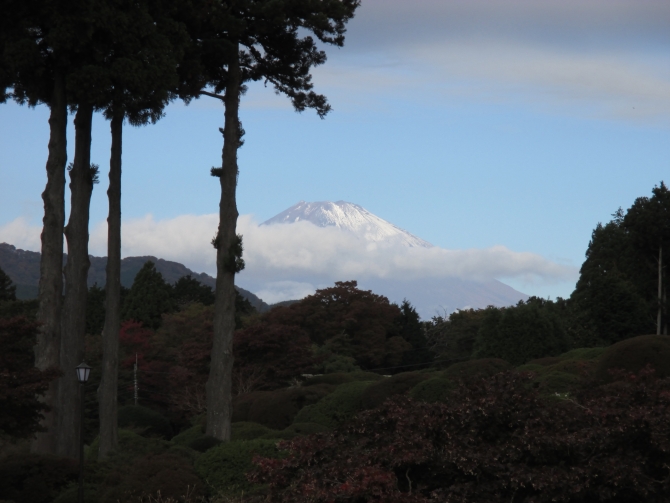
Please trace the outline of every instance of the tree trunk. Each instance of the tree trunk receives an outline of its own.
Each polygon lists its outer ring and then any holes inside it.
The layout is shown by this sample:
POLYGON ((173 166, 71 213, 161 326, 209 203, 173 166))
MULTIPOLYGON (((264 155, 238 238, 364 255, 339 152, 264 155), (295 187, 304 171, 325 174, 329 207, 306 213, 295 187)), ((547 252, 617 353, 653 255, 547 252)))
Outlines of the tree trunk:
MULTIPOLYGON (((67 104, 64 77, 56 73, 49 122, 50 128, 49 151, 46 165, 47 183, 42 196, 44 207, 43 230, 41 236, 40 278, 38 295, 39 303, 37 318, 41 325, 35 348, 35 366, 41 370, 58 367, 60 354, 60 330, 63 287, 63 229, 65 217, 65 169, 67 161, 67 104)), ((32 452, 43 454, 55 454, 56 447, 58 380, 53 380, 42 400, 52 409, 45 413, 41 424, 45 431, 38 433, 31 447, 32 452)))
POLYGON ((220 180, 221 188, 220 211, 220 220, 215 243, 217 250, 217 271, 213 345, 209 377, 206 388, 207 416, 206 434, 224 441, 229 441, 231 437, 232 395, 232 375, 233 361, 232 344, 235 325, 235 290, 234 286, 235 268, 231 263, 231 255, 234 251, 236 240, 236 225, 238 214, 236 203, 236 189, 238 170, 237 162, 240 86, 240 71, 237 47, 228 69, 228 84, 225 96, 225 121, 223 135, 224 139, 220 180))
POLYGON ((120 280, 121 258, 121 187, 123 114, 115 114, 111 121, 111 135, 112 139, 109 176, 108 198, 109 202, 108 229, 108 254, 106 272, 105 322, 102 337, 102 349, 103 353, 102 366, 102 375, 99 392, 100 437, 98 459, 103 460, 117 447, 118 441, 117 398, 120 319, 120 299, 121 285, 120 280))
POLYGON ((662 271, 663 267, 662 256, 662 243, 659 247, 658 270, 658 300, 657 323, 657 335, 661 335, 662 313, 663 302, 662 295, 662 271))
POLYGON ((59 431, 57 441, 57 453, 62 456, 76 458, 79 452, 80 424, 80 407, 79 386, 76 376, 75 368, 83 360, 86 313, 87 287, 87 276, 90 263, 88 255, 88 239, 89 211, 93 182, 90 157, 92 119, 93 109, 89 104, 80 105, 75 118, 75 154, 73 166, 70 172, 71 207, 69 220, 65 230, 65 237, 67 242, 68 256, 65 268, 65 293, 62 312, 62 328, 60 361, 63 374, 59 383, 59 431))

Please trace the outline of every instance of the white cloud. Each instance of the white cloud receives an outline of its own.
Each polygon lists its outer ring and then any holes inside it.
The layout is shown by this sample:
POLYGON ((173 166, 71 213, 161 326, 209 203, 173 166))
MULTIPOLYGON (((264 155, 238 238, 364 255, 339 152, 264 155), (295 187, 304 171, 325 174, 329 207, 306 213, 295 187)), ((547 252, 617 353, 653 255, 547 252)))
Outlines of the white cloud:
POLYGON ((0 242, 11 244, 18 248, 33 251, 39 251, 41 247, 41 242, 40 237, 42 226, 31 225, 28 219, 21 216, 12 221, 0 226, 0 242))

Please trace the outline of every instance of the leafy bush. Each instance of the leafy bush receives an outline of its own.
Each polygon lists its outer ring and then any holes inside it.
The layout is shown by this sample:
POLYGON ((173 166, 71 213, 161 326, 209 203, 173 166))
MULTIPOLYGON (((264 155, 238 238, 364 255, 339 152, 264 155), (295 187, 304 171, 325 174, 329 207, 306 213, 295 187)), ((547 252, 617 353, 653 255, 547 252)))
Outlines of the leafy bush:
POLYGON ((272 432, 272 430, 260 424, 251 422, 237 422, 232 424, 232 440, 252 440, 272 432))
POLYGON ((0 462, 0 500, 13 501, 17 503, 51 503, 54 499, 69 483, 77 480, 78 472, 78 463, 73 460, 34 454, 27 454, 19 456, 14 456, 0 462))
POLYGON ((532 363, 528 363, 523 365, 516 367, 516 370, 521 371, 539 373, 546 371, 547 367, 538 364, 532 363))
POLYGON ((234 441, 222 444, 209 450, 198 458, 195 464, 195 470, 206 483, 216 491, 226 495, 237 495, 252 492, 259 489, 259 486, 251 484, 247 479, 246 474, 252 467, 252 459, 256 456, 262 456, 268 458, 276 458, 280 456, 276 446, 276 441, 272 440, 255 439, 247 441, 234 441))
POLYGON ((597 359, 604 353, 607 348, 603 347, 594 347, 592 348, 580 348, 574 349, 560 355, 558 356, 562 360, 592 360, 597 359))
POLYGON ((315 423, 324 426, 328 428, 332 428, 347 420, 363 408, 362 394, 374 383, 362 381, 357 381, 339 385, 334 392, 326 396, 315 404, 305 407, 298 413, 294 420, 294 424, 303 423, 315 423))
POLYGON ((191 427, 181 432, 172 438, 171 441, 173 444, 187 446, 191 442, 196 439, 200 437, 205 434, 205 429, 203 424, 198 423, 191 427))
POLYGON ((337 386, 345 383, 357 381, 376 381, 384 378, 380 375, 372 372, 358 371, 353 372, 339 372, 321 375, 310 378, 304 383, 304 386, 310 386, 318 384, 328 384, 337 386))
MULTIPOLYGON (((79 484, 72 481, 53 501, 53 503, 78 503, 78 496, 79 484)), ((99 486, 85 482, 83 496, 84 503, 99 503, 99 486)))
POLYGON ((489 377, 506 370, 510 369, 511 365, 506 361, 498 358, 485 358, 483 359, 478 359, 457 363, 452 365, 442 372, 442 377, 449 379, 456 380, 475 378, 489 377))
POLYGON ((571 373, 563 372, 554 370, 543 374, 535 378, 534 381, 538 386, 538 391, 544 395, 553 395, 556 393, 564 393, 569 392, 576 388, 581 382, 580 377, 571 373))
MULTIPOLYGON (((156 438, 149 438, 143 437, 132 431, 120 429, 118 435, 119 444, 117 449, 110 454, 110 463, 115 464, 123 465, 132 463, 137 458, 153 454, 163 453, 170 448, 170 443, 164 440, 156 438)), ((86 450, 86 458, 90 461, 97 459, 99 444, 99 437, 97 437, 86 450)))
POLYGON ((160 437, 170 439, 173 435, 173 431, 171 426, 169 420, 156 411, 143 406, 127 405, 119 409, 118 414, 118 422, 119 428, 130 429, 136 429, 142 436, 160 437))
POLYGON ((437 377, 433 377, 418 384, 410 390, 409 395, 416 400, 430 403, 437 402, 445 402, 449 394, 456 386, 453 381, 445 378, 437 377))
POLYGON ((539 358, 531 360, 526 363, 530 364, 539 365, 544 367, 548 367, 556 364, 560 362, 562 358, 558 357, 542 357, 544 358, 539 358))
POLYGON ((421 382, 430 378, 430 375, 416 372, 401 373, 374 383, 365 390, 362 396, 362 404, 364 409, 371 409, 375 408, 392 396, 399 394, 405 393, 421 382))
POLYGON ((268 484, 268 500, 277 503, 376 502, 395 503, 427 503, 436 501, 491 502, 511 501, 544 503, 633 502, 666 503, 670 492, 670 453, 668 449, 667 426, 670 422, 670 379, 656 380, 642 373, 616 389, 603 387, 578 392, 569 400, 545 400, 529 385, 530 376, 508 371, 484 380, 467 381, 455 390, 448 404, 418 402, 406 397, 393 397, 377 409, 359 414, 354 420, 331 434, 298 438, 284 445, 288 455, 283 459, 256 460, 258 469, 251 473, 251 481, 268 484))
POLYGON ((248 421, 255 422, 276 430, 282 430, 292 423, 297 413, 305 406, 314 404, 334 390, 334 386, 323 384, 306 387, 292 388, 272 392, 262 399, 254 401, 249 409, 248 417, 248 421))
POLYGON ((214 437, 206 435, 203 435, 194 439, 189 442, 188 447, 196 451, 201 452, 205 452, 211 448, 219 445, 222 441, 214 437))
POLYGON ((291 432, 297 435, 309 435, 329 431, 328 427, 324 425, 316 423, 303 423, 295 422, 284 430, 284 432, 291 432))
POLYGON ((116 503, 120 501, 135 501, 142 495, 156 495, 159 490, 163 499, 171 498, 178 500, 188 492, 194 497, 202 496, 205 492, 205 484, 197 475, 189 462, 182 457, 173 454, 165 453, 151 455, 137 459, 133 464, 117 466, 107 476, 103 484, 99 485, 99 502, 104 503, 116 503))
POLYGON ((670 337, 663 335, 644 335, 621 341, 607 348, 599 359, 595 372, 595 378, 606 383, 612 380, 611 370, 620 369, 635 373, 649 365, 653 367, 658 377, 670 377, 670 337))
POLYGON ((233 406, 232 423, 249 421, 249 411, 254 402, 258 400, 266 400, 271 396, 271 392, 267 391, 255 391, 250 393, 234 397, 233 402, 233 406))
POLYGON ((583 376, 588 375, 595 369, 596 363, 590 360, 563 360, 547 368, 547 371, 552 372, 557 371, 571 374, 582 377, 583 376))

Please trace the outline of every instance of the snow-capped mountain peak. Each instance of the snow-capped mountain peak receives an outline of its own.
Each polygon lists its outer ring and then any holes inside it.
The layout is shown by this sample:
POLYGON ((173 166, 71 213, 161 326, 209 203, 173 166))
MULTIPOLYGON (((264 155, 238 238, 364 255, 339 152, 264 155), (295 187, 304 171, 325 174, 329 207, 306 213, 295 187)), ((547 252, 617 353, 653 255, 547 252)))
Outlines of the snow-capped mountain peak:
POLYGON ((310 202, 300 201, 300 202, 266 221, 262 225, 287 224, 302 221, 307 221, 320 227, 336 227, 344 231, 350 232, 363 239, 373 242, 394 242, 410 247, 432 247, 433 245, 392 224, 371 213, 359 205, 343 201, 331 202, 327 201, 319 202, 310 202))

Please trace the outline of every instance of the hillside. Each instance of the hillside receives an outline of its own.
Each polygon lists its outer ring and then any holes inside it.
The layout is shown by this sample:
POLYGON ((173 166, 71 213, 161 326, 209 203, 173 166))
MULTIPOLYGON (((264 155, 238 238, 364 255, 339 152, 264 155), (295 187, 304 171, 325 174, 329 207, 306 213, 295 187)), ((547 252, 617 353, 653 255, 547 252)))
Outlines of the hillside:
MULTIPOLYGON (((0 266, 17 286, 17 298, 28 299, 37 297, 40 272, 40 253, 19 249, 12 245, 5 243, 0 243, 0 266)), ((143 256, 141 257, 125 257, 121 263, 121 281, 122 285, 129 288, 132 284, 137 273, 147 261, 152 261, 156 264, 156 268, 163 276, 167 282, 174 283, 183 276, 190 275, 205 285, 215 288, 216 279, 204 273, 196 273, 180 263, 165 260, 152 256, 143 256)), ((91 264, 88 277, 88 285, 104 286, 106 279, 105 271, 107 258, 101 257, 89 256, 91 264)), ((240 287, 236 287, 240 294, 248 300, 258 311, 263 312, 269 309, 269 305, 252 293, 240 287)), ((64 264, 68 256, 64 255, 64 264)))

